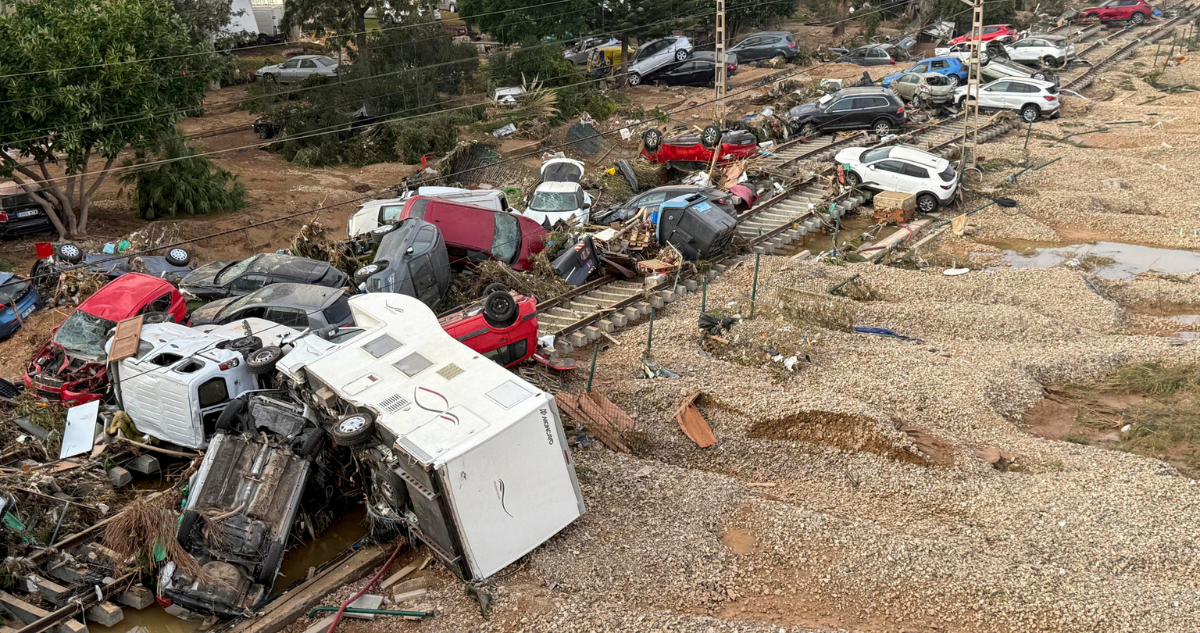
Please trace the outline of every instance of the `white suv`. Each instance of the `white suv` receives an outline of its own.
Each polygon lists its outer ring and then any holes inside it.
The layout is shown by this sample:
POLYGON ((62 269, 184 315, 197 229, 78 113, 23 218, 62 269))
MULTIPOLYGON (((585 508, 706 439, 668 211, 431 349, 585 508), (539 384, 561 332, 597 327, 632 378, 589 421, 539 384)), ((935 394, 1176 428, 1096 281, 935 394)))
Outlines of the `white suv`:
MULTIPOLYGON (((1018 111, 1023 121, 1031 123, 1043 117, 1057 117, 1060 113, 1061 104, 1057 86, 1052 82, 1030 79, 1007 78, 997 80, 981 86, 978 95, 970 95, 972 99, 978 96, 980 109, 1000 110, 1004 109, 1018 111)), ((966 104, 968 97, 968 88, 964 86, 955 89, 954 102, 960 109, 966 104)))
POLYGON ((671 63, 685 61, 691 56, 693 48, 689 38, 681 36, 669 36, 664 38, 653 40, 642 45, 635 53, 628 71, 628 84, 635 86, 640 84, 642 77, 671 63))
POLYGON ((1024 38, 1004 47, 1009 59, 1017 62, 1039 64, 1047 67, 1058 68, 1064 66, 1067 61, 1075 57, 1075 47, 1070 41, 1063 37, 1050 35, 1038 35, 1024 38))
POLYGON ((916 195, 917 209, 923 213, 932 213, 941 205, 952 201, 958 185, 957 172, 946 159, 910 146, 895 145, 875 148, 856 147, 844 149, 836 154, 835 161, 843 169, 847 184, 875 190, 892 191, 916 195))

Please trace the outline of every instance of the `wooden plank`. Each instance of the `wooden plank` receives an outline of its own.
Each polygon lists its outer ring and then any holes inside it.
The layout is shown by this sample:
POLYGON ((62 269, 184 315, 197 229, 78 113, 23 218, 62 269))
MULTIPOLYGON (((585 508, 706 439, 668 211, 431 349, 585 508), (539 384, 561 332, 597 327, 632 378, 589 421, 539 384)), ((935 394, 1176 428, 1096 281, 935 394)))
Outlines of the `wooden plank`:
POLYGON ((429 562, 429 556, 424 554, 411 562, 395 574, 380 582, 378 590, 382 591, 387 589, 412 573, 420 569, 429 562))
POLYGON ((717 443, 717 439, 710 427, 695 405, 696 399, 701 395, 701 391, 696 391, 684 399, 676 413, 676 418, 680 427, 687 436, 701 448, 711 447, 717 443))
POLYGON ((618 406, 601 393, 593 390, 591 393, 585 395, 595 402, 605 413, 605 419, 616 428, 624 430, 635 430, 636 426, 633 420, 618 406))
POLYGON ((116 362, 136 355, 140 342, 140 333, 142 328, 144 315, 137 315, 118 322, 115 329, 111 351, 108 358, 109 362, 116 362))

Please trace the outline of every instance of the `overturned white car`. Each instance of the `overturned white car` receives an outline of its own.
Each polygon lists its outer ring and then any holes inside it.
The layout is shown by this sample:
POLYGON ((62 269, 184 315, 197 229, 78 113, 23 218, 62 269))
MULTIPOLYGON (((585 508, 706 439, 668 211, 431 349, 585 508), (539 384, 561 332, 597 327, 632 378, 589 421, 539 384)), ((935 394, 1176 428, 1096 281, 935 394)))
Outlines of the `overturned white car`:
POLYGON ((581 225, 589 222, 592 199, 580 184, 584 173, 584 165, 580 161, 564 158, 554 158, 545 162, 541 169, 543 182, 537 186, 523 215, 534 220, 548 229, 559 221, 581 225))

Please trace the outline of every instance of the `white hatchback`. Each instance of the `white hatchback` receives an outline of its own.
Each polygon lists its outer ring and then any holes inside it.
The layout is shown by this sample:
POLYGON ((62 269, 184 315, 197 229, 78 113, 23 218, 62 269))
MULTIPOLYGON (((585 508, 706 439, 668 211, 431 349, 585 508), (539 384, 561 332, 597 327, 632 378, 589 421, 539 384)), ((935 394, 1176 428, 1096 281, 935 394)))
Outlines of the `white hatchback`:
POLYGON ((958 185, 958 174, 946 159, 910 146, 896 145, 874 148, 848 148, 836 153, 835 160, 843 170, 847 184, 882 191, 892 191, 916 195, 916 207, 923 213, 932 213, 941 205, 952 201, 958 185))

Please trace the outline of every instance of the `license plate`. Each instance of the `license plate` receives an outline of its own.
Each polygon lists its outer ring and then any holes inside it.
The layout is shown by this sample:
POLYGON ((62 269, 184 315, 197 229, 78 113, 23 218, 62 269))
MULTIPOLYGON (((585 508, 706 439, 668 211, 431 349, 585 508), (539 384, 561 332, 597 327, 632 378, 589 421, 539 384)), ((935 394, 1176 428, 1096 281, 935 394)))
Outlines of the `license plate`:
POLYGON ((30 210, 28 211, 22 211, 17 213, 16 216, 18 218, 24 218, 36 216, 39 212, 36 210, 30 210))
POLYGON ((20 316, 23 319, 29 316, 35 309, 36 305, 32 305, 27 308, 21 312, 20 316))

